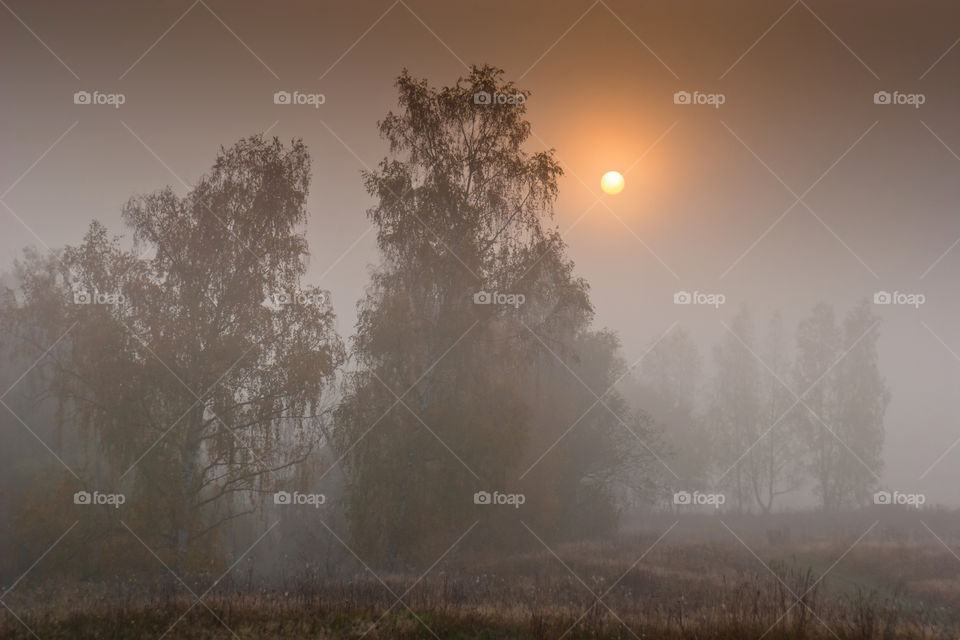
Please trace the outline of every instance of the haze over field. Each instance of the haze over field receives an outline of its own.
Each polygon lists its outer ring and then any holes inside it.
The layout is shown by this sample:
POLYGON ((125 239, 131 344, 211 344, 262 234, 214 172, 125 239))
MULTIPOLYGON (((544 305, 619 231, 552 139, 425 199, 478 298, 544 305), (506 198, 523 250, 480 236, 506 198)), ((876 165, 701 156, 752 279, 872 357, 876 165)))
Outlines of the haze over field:
MULTIPOLYGON (((187 606, 223 574, 238 593, 271 595, 249 611, 249 630, 291 606, 276 589, 349 604, 306 620, 355 620, 357 635, 417 637, 491 628, 526 638, 639 630, 683 636, 684 623, 663 600, 698 589, 698 624, 712 619, 721 588, 684 571, 725 578, 747 563, 798 599, 809 589, 816 631, 772 596, 717 637, 856 635, 843 625, 858 589, 894 596, 871 609, 895 637, 946 637, 956 626, 960 487, 960 296, 960 180, 960 3, 956 2, 435 2, 46 2, 1 1, 0 216, 3 549, 0 574, 10 633, 76 637, 109 627, 105 617, 76 622, 77 601, 53 599, 71 631, 50 626, 34 596, 54 580, 98 594, 122 574, 156 636, 177 626, 155 590, 197 589, 187 606), (566 571, 534 586, 524 553, 568 558, 573 576, 628 577, 599 616, 604 589, 591 582, 593 628, 567 608, 566 571), (367 614, 397 604, 443 558, 458 587, 426 581, 407 623, 383 612, 389 629, 367 614), (893 553, 914 570, 903 595, 873 554, 893 553), (438 634, 422 618, 440 601, 456 609, 438 634), (849 583, 818 583, 850 552, 849 583), (633 559, 655 547, 647 573, 632 582, 633 559), (517 590, 473 580, 474 573, 518 579, 517 590), (709 544, 729 545, 708 563, 709 544), (529 594, 529 613, 510 609, 529 594)), ((230 596, 215 591, 210 620, 231 606, 230 596)))

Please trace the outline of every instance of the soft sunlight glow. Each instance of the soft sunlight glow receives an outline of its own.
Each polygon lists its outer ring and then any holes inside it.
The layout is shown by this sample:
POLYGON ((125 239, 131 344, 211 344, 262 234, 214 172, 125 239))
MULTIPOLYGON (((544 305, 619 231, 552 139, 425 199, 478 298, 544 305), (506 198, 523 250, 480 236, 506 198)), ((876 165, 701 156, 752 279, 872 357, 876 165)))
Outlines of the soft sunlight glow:
POLYGON ((611 195, 618 194, 624 187, 624 178, 619 172, 613 171, 609 171, 602 176, 601 183, 601 187, 604 192, 611 195))

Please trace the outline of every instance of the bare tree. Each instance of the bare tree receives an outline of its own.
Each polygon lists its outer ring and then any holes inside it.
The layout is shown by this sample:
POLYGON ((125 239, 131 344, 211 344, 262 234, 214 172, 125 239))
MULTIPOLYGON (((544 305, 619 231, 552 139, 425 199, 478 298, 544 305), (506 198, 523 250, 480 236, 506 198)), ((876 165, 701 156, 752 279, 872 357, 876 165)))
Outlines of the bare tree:
MULTIPOLYGON (((700 356, 696 345, 684 329, 676 329, 650 347, 640 364, 637 384, 630 393, 631 400, 650 416, 670 459, 669 466, 686 488, 704 490, 709 483, 711 469, 717 462, 713 453, 714 439, 704 423, 701 396, 704 384, 700 356)), ((675 484, 679 481, 667 472, 663 480, 675 484)))
POLYGON ((768 371, 764 370, 760 389, 761 399, 760 421, 755 443, 748 456, 748 470, 753 494, 760 511, 769 514, 777 497, 798 489, 802 481, 802 447, 798 435, 796 413, 793 396, 784 385, 790 383, 790 362, 785 350, 785 334, 782 319, 778 312, 771 317, 761 356, 768 371))
POLYGON ((722 344, 716 347, 714 353, 717 367, 714 388, 714 398, 710 414, 711 423, 717 431, 720 457, 731 472, 720 480, 734 492, 736 510, 741 511, 750 507, 750 465, 748 452, 759 434, 761 407, 761 376, 760 365, 755 356, 755 332, 752 318, 746 306, 742 306, 732 322, 722 344))
POLYGON ((873 315, 868 302, 863 301, 849 313, 842 329, 837 326, 833 309, 827 304, 817 304, 809 318, 801 322, 797 334, 798 356, 796 366, 796 378, 800 389, 809 389, 804 399, 806 409, 800 412, 809 472, 815 483, 815 490, 825 511, 832 512, 862 501, 876 483, 881 463, 880 455, 883 441, 883 418, 889 399, 889 393, 877 367, 877 320, 873 315))

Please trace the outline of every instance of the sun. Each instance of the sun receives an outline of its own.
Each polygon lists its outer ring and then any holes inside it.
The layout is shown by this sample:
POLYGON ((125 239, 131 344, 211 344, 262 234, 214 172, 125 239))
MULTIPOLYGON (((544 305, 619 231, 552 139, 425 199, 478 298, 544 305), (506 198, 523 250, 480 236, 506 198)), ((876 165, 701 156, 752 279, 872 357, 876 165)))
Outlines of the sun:
POLYGON ((604 192, 611 195, 615 195, 622 191, 625 184, 623 176, 618 171, 609 171, 602 176, 601 181, 601 187, 604 192))

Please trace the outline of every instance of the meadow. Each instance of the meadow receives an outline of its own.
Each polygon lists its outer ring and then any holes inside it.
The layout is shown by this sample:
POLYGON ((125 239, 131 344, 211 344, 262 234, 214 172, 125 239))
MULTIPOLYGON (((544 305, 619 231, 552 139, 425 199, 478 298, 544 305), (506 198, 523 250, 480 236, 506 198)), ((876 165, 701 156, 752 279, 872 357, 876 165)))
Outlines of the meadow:
POLYGON ((581 638, 776 639, 956 638, 960 632, 960 560, 957 556, 958 518, 951 512, 885 518, 866 512, 837 519, 797 513, 773 518, 712 516, 652 519, 644 529, 604 541, 574 543, 498 557, 465 557, 454 554, 426 572, 374 573, 357 564, 325 579, 290 578, 266 581, 231 573, 209 591, 167 581, 134 586, 123 581, 17 590, 0 625, 2 638, 154 639, 159 638, 370 639, 455 638, 576 639, 581 638), (669 534, 657 539, 675 522, 669 534))

